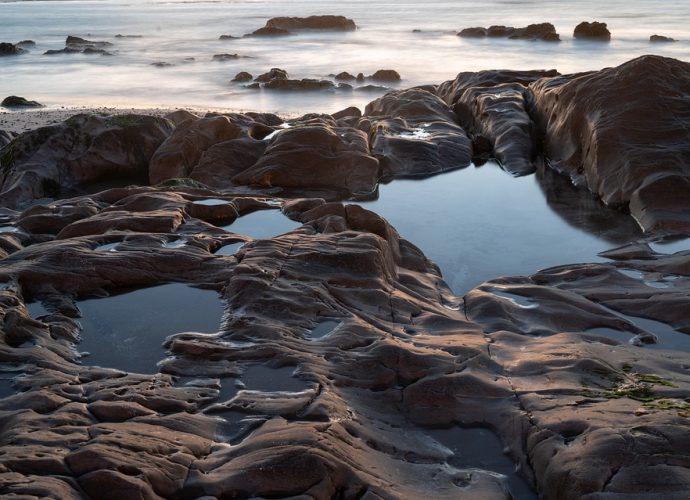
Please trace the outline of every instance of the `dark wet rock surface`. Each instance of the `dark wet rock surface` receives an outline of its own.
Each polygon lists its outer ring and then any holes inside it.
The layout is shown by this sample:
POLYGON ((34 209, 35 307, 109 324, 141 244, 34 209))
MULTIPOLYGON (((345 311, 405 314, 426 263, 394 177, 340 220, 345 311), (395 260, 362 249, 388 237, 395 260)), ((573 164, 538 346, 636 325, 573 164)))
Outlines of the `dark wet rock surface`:
POLYGON ((8 96, 0 103, 0 107, 1 106, 8 108, 35 108, 42 107, 44 106, 36 101, 31 101, 23 97, 17 96, 8 96))
POLYGON ((355 22, 351 19, 342 16, 332 15, 316 15, 307 17, 278 17, 268 20, 266 24, 266 28, 276 28, 290 31, 309 30, 322 30, 349 31, 357 29, 355 22))
POLYGON ((11 43, 5 42, 0 42, 0 57, 5 56, 10 56, 19 55, 25 52, 25 50, 17 45, 11 43))
POLYGON ((656 35, 656 34, 650 36, 650 42, 659 42, 663 43, 668 42, 675 42, 678 40, 673 39, 673 38, 661 35, 656 35))
POLYGON ((525 27, 519 28, 495 25, 488 28, 480 27, 473 27, 462 29, 457 35, 465 38, 482 38, 486 37, 501 38, 506 38, 516 40, 527 40, 531 41, 538 40, 553 42, 560 42, 560 37, 552 23, 540 23, 538 24, 531 24, 525 27))
POLYGON ((272 114, 175 112, 165 117, 80 115, 62 124, 21 134, 1 149, 3 208, 0 212, 0 457, 3 495, 138 498, 262 497, 363 498, 601 498, 647 494, 662 498, 687 498, 690 322, 686 306, 690 292, 690 246, 685 238, 664 238, 671 228, 682 235, 688 199, 682 196, 687 135, 683 136, 685 63, 646 58, 600 72, 566 77, 553 72, 469 72, 441 85, 392 92, 360 110, 285 119, 272 114), (465 286, 449 287, 473 260, 503 262, 514 256, 521 272, 487 274, 465 286), (630 212, 650 234, 643 235, 630 215, 615 210, 617 193, 630 192, 630 212), (596 238, 589 259, 562 261, 589 237, 596 238), (630 84, 641 79, 656 89, 649 101, 630 84), (443 247, 453 258, 438 265, 428 258, 443 247), (519 228, 515 239, 500 239, 511 225, 519 228), (553 241, 528 238, 536 227, 553 241), (518 261, 538 254, 536 269, 518 261), (375 198, 364 209, 352 196, 375 198), (582 181, 578 189, 557 171, 582 181), (473 186, 473 175, 491 180, 473 186), (445 173, 425 180, 399 180, 445 173))
POLYGON ((586 186, 610 206, 627 208, 644 229, 652 231, 689 232, 690 225, 687 201, 690 193, 690 145, 687 132, 689 126, 690 64, 657 56, 644 56, 617 67, 587 74, 565 76, 541 80, 530 85, 535 101, 535 113, 543 131, 545 152, 553 168, 571 177, 576 184, 586 186))
POLYGON ((605 41, 610 41, 611 37, 611 34, 607 27, 607 24, 595 21, 589 22, 583 21, 575 27, 573 37, 577 39, 605 41))

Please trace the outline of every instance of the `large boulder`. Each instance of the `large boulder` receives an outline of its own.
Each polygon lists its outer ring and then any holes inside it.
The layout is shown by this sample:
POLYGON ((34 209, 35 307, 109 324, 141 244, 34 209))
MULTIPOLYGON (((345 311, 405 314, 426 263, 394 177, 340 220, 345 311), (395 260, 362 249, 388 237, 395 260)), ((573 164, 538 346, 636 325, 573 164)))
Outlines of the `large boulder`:
POLYGON ((149 170, 149 179, 152 184, 156 184, 168 179, 187 177, 206 150, 214 144, 238 138, 242 133, 241 128, 227 117, 228 116, 211 116, 196 120, 185 121, 178 126, 170 137, 160 146, 151 159, 149 170))
POLYGON ((232 178, 251 167, 258 161, 267 147, 268 141, 258 140, 251 137, 242 137, 237 139, 221 142, 210 147, 203 153, 198 162, 189 175, 189 178, 216 189, 224 189, 233 186, 232 178))
POLYGON ((0 105, 7 108, 33 108, 42 107, 44 106, 36 101, 30 101, 23 97, 15 96, 9 96, 4 99, 0 105))
POLYGON ((453 111, 440 99, 428 91, 419 89, 411 89, 390 93, 368 104, 364 113, 364 117, 360 122, 360 128, 369 131, 372 152, 381 162, 383 178, 427 176, 445 171, 468 166, 472 156, 472 148, 471 143, 464 130, 456 123, 453 111))
POLYGON ((646 231, 690 231, 690 142, 687 137, 690 126, 690 63, 657 56, 644 56, 615 67, 595 72, 544 79, 530 85, 534 96, 535 114, 542 130, 545 152, 552 167, 571 177, 576 184, 586 186, 610 206, 628 209, 646 231))
POLYGON ((582 22, 575 27, 573 35, 577 39, 593 40, 604 41, 610 41, 611 37, 611 34, 607 27, 607 23, 595 22, 582 22))
POLYGON ((4 56, 19 55, 25 52, 25 50, 12 43, 2 42, 0 45, 0 57, 4 56))
POLYGON ((351 31, 357 29, 355 22, 351 19, 342 16, 334 15, 317 15, 306 17, 277 17, 268 20, 265 27, 268 28, 281 29, 290 31, 307 30, 351 31))
POLYGON ((347 127, 336 127, 329 123, 314 123, 280 130, 271 138, 265 153, 255 165, 234 177, 235 184, 302 189, 318 189, 339 190, 347 194, 359 194, 370 193, 375 189, 379 172, 379 161, 370 154, 366 133, 347 127))
POLYGON ((61 124, 42 128, 22 134, 0 150, 0 203, 4 206, 12 206, 45 196, 54 197, 64 191, 83 189, 94 183, 105 182, 121 183, 125 181, 142 182, 148 177, 148 164, 155 151, 172 131, 173 125, 166 119, 148 116, 134 115, 104 116, 80 113, 61 124))

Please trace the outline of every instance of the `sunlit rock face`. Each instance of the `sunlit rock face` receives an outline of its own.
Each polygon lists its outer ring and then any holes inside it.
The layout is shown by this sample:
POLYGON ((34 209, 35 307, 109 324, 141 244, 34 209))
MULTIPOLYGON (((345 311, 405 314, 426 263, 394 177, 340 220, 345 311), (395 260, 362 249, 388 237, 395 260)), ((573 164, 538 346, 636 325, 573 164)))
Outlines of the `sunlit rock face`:
POLYGON ((596 72, 545 79, 531 84, 535 105, 535 114, 543 131, 545 152, 552 167, 569 176, 578 184, 587 187, 609 205, 628 208, 645 230, 686 232, 690 230, 689 208, 690 192, 690 143, 687 138, 690 125, 690 63, 656 56, 645 56, 616 67, 596 72))

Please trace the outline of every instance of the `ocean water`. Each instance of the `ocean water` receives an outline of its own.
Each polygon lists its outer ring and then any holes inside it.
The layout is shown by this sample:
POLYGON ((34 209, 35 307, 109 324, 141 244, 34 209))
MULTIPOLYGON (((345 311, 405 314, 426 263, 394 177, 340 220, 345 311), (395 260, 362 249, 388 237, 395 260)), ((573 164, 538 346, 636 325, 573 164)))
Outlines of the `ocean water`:
POLYGON ((238 71, 248 71, 256 75, 278 66, 288 71, 292 77, 324 78, 340 71, 369 74, 383 67, 397 70, 402 77, 401 87, 443 82, 462 71, 499 68, 523 69, 542 68, 573 72, 616 65, 648 52, 690 61, 690 1, 592 0, 496 1, 414 1, 252 0, 177 1, 145 0, 59 1, 0 1, 0 41, 35 40, 38 46, 22 56, 0 58, 0 96, 16 94, 40 101, 52 107, 86 105, 133 107, 177 106, 268 111, 290 114, 335 111, 350 105, 363 106, 383 92, 324 91, 308 93, 256 91, 229 82, 238 71), (342 14, 354 19, 360 28, 355 32, 341 33, 314 32, 276 38, 242 38, 225 42, 218 39, 221 34, 241 36, 263 26, 268 18, 281 15, 305 16, 315 14, 342 14), (522 26, 535 22, 553 22, 563 41, 555 43, 489 39, 482 40, 457 38, 456 32, 466 27, 498 24, 522 26), (114 43, 112 56, 72 54, 46 56, 45 50, 62 48, 67 34, 114 43), (584 19, 607 22, 613 36, 611 43, 573 41, 572 28, 584 19), (677 43, 652 44, 648 40, 653 33, 677 38, 677 43), (237 53, 244 58, 223 62, 211 61, 214 54, 237 53), (152 66, 156 61, 174 64, 164 68, 152 66), (137 35, 142 38, 115 38, 116 34, 137 35))

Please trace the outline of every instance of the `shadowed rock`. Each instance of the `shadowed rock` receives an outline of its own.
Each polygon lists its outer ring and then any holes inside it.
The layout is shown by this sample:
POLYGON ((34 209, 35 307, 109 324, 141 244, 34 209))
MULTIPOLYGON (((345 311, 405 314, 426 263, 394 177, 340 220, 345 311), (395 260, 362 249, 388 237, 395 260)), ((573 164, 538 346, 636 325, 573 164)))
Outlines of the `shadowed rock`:
POLYGON ((470 141, 462 128, 455 123, 455 115, 442 100, 427 91, 411 89, 387 94, 367 105, 359 127, 368 132, 371 140, 371 149, 381 164, 383 178, 427 176, 449 170, 465 167, 470 163, 472 154, 470 141))
POLYGON ((11 108, 15 107, 20 108, 33 108, 42 107, 44 106, 36 101, 30 101, 25 98, 17 96, 9 96, 4 99, 0 105, 7 108, 11 108))
POLYGON ((212 60, 217 61, 237 60, 241 57, 237 54, 232 54, 224 53, 222 54, 217 54, 213 55, 212 60))
POLYGON ((253 75, 249 74, 251 73, 245 72, 244 71, 236 74, 234 78, 231 80, 234 82, 245 82, 250 81, 253 79, 253 75))
POLYGON ((354 21, 343 16, 327 15, 318 15, 320 16, 298 17, 278 17, 268 20, 266 24, 266 28, 275 28, 289 31, 308 30, 350 31, 356 29, 357 27, 354 21))
POLYGON ((179 125, 174 132, 156 151, 151 159, 148 173, 151 184, 156 184, 166 179, 187 177, 207 149, 215 144, 237 138, 241 135, 241 128, 224 116, 211 116, 202 119, 184 122, 179 125))
POLYGON ((561 40, 552 23, 542 23, 540 24, 531 24, 523 28, 518 28, 502 26, 492 26, 488 28, 480 27, 465 28, 456 35, 466 38, 482 38, 486 37, 528 40, 538 40, 556 42, 561 40))
POLYGON ((189 177, 213 188, 220 189, 227 188, 233 185, 232 178, 253 166, 263 154, 267 146, 267 141, 259 140, 249 137, 244 137, 237 139, 218 143, 208 148, 203 154, 189 175, 189 177))
POLYGON ((577 185, 586 186, 608 205, 628 209, 645 231, 690 232, 689 204, 690 196, 690 144, 687 139, 687 131, 690 126, 690 64, 657 56, 643 56, 617 67, 596 72, 545 79, 531 84, 535 99, 535 113, 543 131, 545 151, 553 168, 571 177, 577 185))
POLYGON ((676 42, 676 40, 670 37, 665 36, 661 35, 658 35, 654 34, 656 35, 651 35, 649 41, 652 42, 676 42))
POLYGON ((2 42, 0 45, 0 57, 5 56, 19 55, 25 52, 25 50, 12 43, 2 42))
POLYGON ((401 78, 398 72, 394 70, 386 69, 377 70, 373 75, 372 74, 369 78, 375 81, 382 82, 400 82, 401 78))
POLYGON ((45 127, 20 135, 0 151, 0 163, 2 167, 0 178, 2 205, 12 206, 45 196, 54 197, 64 190, 87 188, 92 183, 109 180, 113 182, 140 181, 147 177, 149 160, 158 147, 172 131, 172 124, 165 119, 136 115, 103 116, 82 114, 74 116, 62 124, 45 127))
POLYGON ((474 27, 470 28, 466 28, 461 30, 458 34, 458 36, 468 38, 482 38, 487 36, 487 30, 482 27, 474 27))
POLYGON ((573 37, 577 39, 608 41, 611 39, 611 34, 607 27, 607 23, 595 22, 582 22, 575 27, 573 37))
POLYGON ((455 80, 445 82, 438 87, 437 94, 453 107, 459 122, 474 139, 474 156, 492 154, 504 169, 516 175, 528 175, 536 170, 537 144, 536 129, 529 114, 530 92, 525 85, 540 78, 558 75, 556 71, 494 71, 488 71, 460 73, 455 80), (480 146, 484 139, 488 144, 480 146))
POLYGON ((243 185, 256 185, 266 187, 301 188, 325 188, 345 191, 351 193, 369 193, 373 191, 378 180, 379 161, 370 156, 367 138, 363 132, 348 127, 335 127, 326 123, 314 123, 314 124, 289 128, 278 132, 271 138, 265 153, 254 166, 233 178, 233 182, 243 185))
POLYGON ((285 70, 278 68, 273 68, 268 72, 260 75, 255 78, 255 81, 261 83, 265 83, 275 79, 279 79, 288 80, 288 74, 285 70))
POLYGON ((263 27, 256 30, 250 34, 244 36, 253 36, 270 37, 274 37, 290 35, 290 31, 284 29, 273 27, 263 27))
POLYGON ((290 91, 310 91, 330 89, 334 87, 334 83, 328 80, 306 79, 296 80, 298 79, 291 79, 275 78, 263 84, 262 88, 271 90, 290 91))

